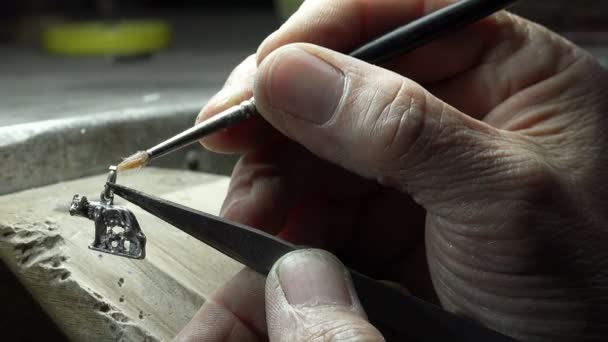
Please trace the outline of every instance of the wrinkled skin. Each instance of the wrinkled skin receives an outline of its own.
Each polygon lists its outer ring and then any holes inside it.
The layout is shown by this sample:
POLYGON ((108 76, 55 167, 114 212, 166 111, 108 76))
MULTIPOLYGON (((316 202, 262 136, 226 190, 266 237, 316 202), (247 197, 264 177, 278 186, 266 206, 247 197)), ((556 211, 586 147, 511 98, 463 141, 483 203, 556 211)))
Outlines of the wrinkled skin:
MULTIPOLYGON (((396 282, 418 296, 441 304, 446 309, 522 340, 606 340, 608 335, 608 174, 608 75, 589 54, 544 28, 504 11, 394 61, 381 70, 334 51, 348 52, 378 34, 447 4, 446 0, 308 0, 290 20, 262 43, 256 54, 243 62, 231 75, 224 89, 201 110, 199 121, 254 95, 263 118, 205 139, 202 144, 215 151, 245 153, 235 169, 222 215, 302 244, 324 248, 336 254, 343 262, 375 277, 396 282), (341 101, 330 121, 317 125, 294 118, 289 111, 275 103, 282 76, 271 75, 279 60, 297 74, 298 64, 288 58, 295 50, 304 51, 330 64, 343 73, 346 84, 341 101)), ((215 295, 179 336, 185 340, 213 336, 212 340, 231 340, 237 328, 243 341, 307 339, 308 335, 289 336, 276 321, 276 312, 259 313, 264 307, 277 310, 262 278, 245 270, 215 295), (225 324, 209 323, 212 316, 222 317, 225 324)), ((317 322, 315 330, 331 324, 317 322)))

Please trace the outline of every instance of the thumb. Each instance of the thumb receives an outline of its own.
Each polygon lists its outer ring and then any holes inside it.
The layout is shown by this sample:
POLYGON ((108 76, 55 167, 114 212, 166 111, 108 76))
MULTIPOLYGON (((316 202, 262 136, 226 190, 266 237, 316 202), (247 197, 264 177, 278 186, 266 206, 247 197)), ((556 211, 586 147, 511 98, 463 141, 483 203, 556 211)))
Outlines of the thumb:
POLYGON ((266 310, 269 341, 385 341, 380 332, 369 323, 356 295, 348 270, 332 255, 322 250, 297 250, 286 255, 277 262, 269 274, 266 283, 266 310))
MULTIPOLYGON (((446 189, 454 189, 458 181, 474 179, 479 184, 479 177, 484 174, 484 167, 495 167, 497 161, 489 158, 505 138, 503 132, 462 113, 432 95, 416 83, 395 73, 321 47, 300 43, 280 48, 263 60, 259 67, 255 82, 254 95, 258 109, 273 126, 317 155, 364 177, 371 178, 408 192, 415 196, 419 193, 440 192, 447 196, 457 197, 461 194, 445 194, 446 189)), ((464 191, 471 191, 470 184, 462 185, 464 191)))

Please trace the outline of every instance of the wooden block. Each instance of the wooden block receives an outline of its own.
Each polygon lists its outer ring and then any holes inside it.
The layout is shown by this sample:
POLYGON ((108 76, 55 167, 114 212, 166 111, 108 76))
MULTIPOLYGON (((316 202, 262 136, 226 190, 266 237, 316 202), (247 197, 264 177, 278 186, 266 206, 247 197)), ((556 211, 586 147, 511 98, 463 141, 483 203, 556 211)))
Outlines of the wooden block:
MULTIPOLYGON (((135 260, 93 251, 87 248, 94 238, 94 223, 84 218, 69 216, 68 209, 73 195, 77 193, 97 201, 106 178, 106 174, 25 191, 0 197, 0 258, 19 279, 69 339, 83 341, 143 341, 170 340, 186 324, 212 292, 243 267, 238 263, 158 219, 116 197, 115 204, 125 205, 133 211, 147 237, 147 255, 145 260, 135 260)), ((190 172, 149 168, 144 170, 118 175, 118 183, 214 214, 218 213, 228 186, 228 177, 190 172)))

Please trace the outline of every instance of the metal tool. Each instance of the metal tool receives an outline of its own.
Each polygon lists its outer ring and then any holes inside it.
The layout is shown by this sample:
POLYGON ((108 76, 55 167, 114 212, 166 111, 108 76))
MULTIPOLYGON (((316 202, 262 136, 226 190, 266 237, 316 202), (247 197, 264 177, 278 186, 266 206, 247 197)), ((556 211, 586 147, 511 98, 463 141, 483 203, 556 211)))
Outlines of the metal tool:
MULTIPOLYGON (((408 338, 417 341, 469 341, 474 342, 515 341, 509 337, 456 316, 436 306, 381 283, 351 269, 352 278, 362 304, 371 322, 382 331, 387 339, 401 340, 408 338)), ((190 235, 262 274, 266 275, 277 260, 287 253, 299 247, 264 232, 205 213, 113 183, 107 183, 111 190, 117 195, 132 203, 190 235)))

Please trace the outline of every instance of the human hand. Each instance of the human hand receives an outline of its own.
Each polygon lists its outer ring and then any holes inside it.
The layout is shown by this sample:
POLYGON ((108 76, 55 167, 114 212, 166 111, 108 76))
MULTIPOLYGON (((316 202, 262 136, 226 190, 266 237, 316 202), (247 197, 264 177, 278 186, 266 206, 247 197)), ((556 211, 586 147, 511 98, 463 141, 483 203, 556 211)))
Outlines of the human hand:
MULTIPOLYGON (((213 150, 246 153, 236 167, 222 212, 223 216, 274 233, 294 242, 329 249, 349 265, 379 279, 394 280, 425 300, 437 299, 445 309, 467 317, 496 330, 524 340, 604 340, 608 334, 608 276, 607 187, 608 162, 603 152, 608 146, 604 130, 608 125, 608 75, 591 56, 546 29, 504 12, 487 19, 391 62, 384 70, 333 51, 349 51, 382 32, 442 6, 450 1, 337 1, 308 1, 291 19, 261 45, 257 54, 237 68, 222 91, 201 111, 200 120, 254 95, 262 119, 205 139, 204 145, 213 150)), ((249 316, 237 314, 235 319, 245 323, 249 316)), ((258 310, 263 310, 263 296, 258 295, 258 310)), ((244 304, 229 308, 233 313, 243 309, 244 304)), ((243 292, 250 284, 236 281, 243 292)))
POLYGON ((322 250, 309 250, 301 249, 287 254, 277 261, 266 278, 246 268, 238 274, 206 303, 193 319, 176 338, 177 341, 252 341, 269 339, 273 341, 307 341, 312 340, 335 341, 355 340, 360 341, 383 341, 382 334, 368 322, 364 311, 355 292, 348 270, 332 255, 322 250), (266 314, 263 309, 265 304, 266 314))

